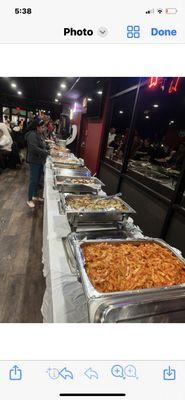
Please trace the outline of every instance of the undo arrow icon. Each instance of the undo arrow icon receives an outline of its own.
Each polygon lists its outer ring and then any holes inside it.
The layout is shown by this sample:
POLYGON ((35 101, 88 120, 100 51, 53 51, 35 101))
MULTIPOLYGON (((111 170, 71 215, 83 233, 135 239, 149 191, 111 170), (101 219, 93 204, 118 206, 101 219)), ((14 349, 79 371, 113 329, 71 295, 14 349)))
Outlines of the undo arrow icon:
POLYGON ((67 370, 66 366, 65 368, 63 368, 60 372, 60 376, 66 380, 68 378, 73 379, 74 377, 73 378, 73 373, 71 371, 67 370))

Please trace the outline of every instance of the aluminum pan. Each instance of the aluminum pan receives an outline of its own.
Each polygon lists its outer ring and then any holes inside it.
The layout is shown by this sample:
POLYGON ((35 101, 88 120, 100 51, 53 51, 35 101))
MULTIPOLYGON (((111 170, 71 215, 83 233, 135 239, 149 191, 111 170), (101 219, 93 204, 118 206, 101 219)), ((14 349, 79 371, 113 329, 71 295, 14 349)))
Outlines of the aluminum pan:
POLYGON ((104 230, 88 231, 87 231, 71 233, 68 235, 68 242, 69 240, 71 246, 73 247, 73 243, 75 242, 80 243, 86 243, 86 241, 90 241, 99 240, 104 241, 110 239, 111 243, 115 238, 116 240, 120 239, 122 240, 127 238, 128 236, 129 238, 129 233, 127 230, 123 229, 112 229, 106 230, 108 229, 104 230))
POLYGON ((110 301, 105 302, 96 307, 94 315, 92 317, 92 322, 111 323, 128 323, 132 322, 136 323, 140 322, 155 323, 174 323, 185 322, 185 291, 181 292, 173 292, 173 296, 172 296, 164 301, 160 301, 159 299, 154 299, 151 301, 141 301, 134 305, 133 302, 127 303, 125 301, 121 301, 114 303, 110 301))
POLYGON ((88 181, 89 182, 81 183, 75 183, 67 182, 67 179, 71 180, 74 178, 70 176, 67 176, 62 178, 66 181, 63 182, 58 179, 59 178, 62 176, 55 176, 56 185, 74 186, 84 185, 97 186, 101 186, 99 187, 105 186, 103 182, 101 181, 96 177, 86 177, 76 176, 75 179, 83 179, 88 181))
MULTIPOLYGON (((183 295, 185 292, 185 284, 156 288, 146 289, 142 289, 129 291, 102 293, 99 292, 94 288, 89 279, 85 269, 85 261, 81 247, 81 243, 100 243, 106 240, 85 240, 80 243, 74 240, 73 241, 74 250, 77 263, 77 267, 79 271, 84 289, 85 294, 88 300, 96 300, 100 299, 103 303, 110 299, 114 302, 121 300, 123 301, 132 297, 137 304, 137 299, 138 297, 138 302, 142 300, 150 301, 159 296, 159 301, 163 301, 173 296, 173 292, 181 292, 183 289, 183 295)), ((157 243, 166 248, 174 254, 177 258, 185 263, 185 259, 175 250, 168 245, 167 243, 160 239, 152 238, 143 239, 111 240, 111 239, 105 242, 118 243, 137 243, 148 242, 157 243)))
POLYGON ((102 187, 95 185, 97 186, 81 185, 59 185, 59 184, 54 187, 59 190, 59 191, 63 193, 76 194, 97 194, 101 188, 102 187))
POLYGON ((65 213, 71 215, 89 216, 93 216, 110 215, 108 216, 115 215, 122 215, 135 213, 135 210, 130 207, 127 203, 117 196, 108 196, 106 195, 102 196, 98 195, 94 195, 93 198, 106 198, 104 199, 113 198, 118 198, 121 204, 121 205, 125 207, 125 209, 121 211, 109 208, 111 209, 106 209, 106 208, 99 210, 88 209, 84 210, 78 210, 69 208, 66 203, 66 199, 68 196, 74 198, 78 196, 79 198, 79 196, 83 198, 83 195, 77 195, 61 194, 60 199, 65 213))
POLYGON ((78 194, 83 193, 95 193, 97 194, 98 192, 104 184, 97 178, 93 177, 94 178, 88 177, 75 177, 77 179, 87 180, 87 182, 85 183, 72 183, 71 181, 74 177, 61 177, 65 180, 64 181, 60 181, 60 176, 55 176, 54 179, 54 185, 55 189, 59 190, 64 193, 74 193, 78 194), (94 183, 90 183, 92 178, 94 183))
POLYGON ((65 176, 76 177, 86 177, 91 176, 91 174, 90 170, 86 167, 81 167, 76 169, 60 167, 57 168, 53 167, 53 172, 54 176, 62 176, 67 177, 65 176))
MULTIPOLYGON (((55 167, 56 166, 60 166, 61 168, 63 165, 65 169, 65 167, 80 166, 84 166, 84 160, 70 157, 72 158, 71 159, 75 161, 71 162, 67 162, 67 158, 65 157, 61 157, 61 159, 59 158, 52 158, 51 160, 55 167)), ((71 158, 69 157, 68 157, 69 159, 71 158)))

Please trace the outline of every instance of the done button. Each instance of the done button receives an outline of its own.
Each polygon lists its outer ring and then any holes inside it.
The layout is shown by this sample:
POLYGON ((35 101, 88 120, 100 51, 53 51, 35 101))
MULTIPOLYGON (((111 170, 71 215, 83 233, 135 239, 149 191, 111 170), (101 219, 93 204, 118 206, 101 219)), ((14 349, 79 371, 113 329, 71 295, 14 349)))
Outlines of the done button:
POLYGON ((177 35, 177 31, 174 29, 161 29, 157 28, 153 27, 155 28, 151 28, 151 36, 156 36, 154 37, 158 36, 162 37, 163 36, 173 37, 177 35))

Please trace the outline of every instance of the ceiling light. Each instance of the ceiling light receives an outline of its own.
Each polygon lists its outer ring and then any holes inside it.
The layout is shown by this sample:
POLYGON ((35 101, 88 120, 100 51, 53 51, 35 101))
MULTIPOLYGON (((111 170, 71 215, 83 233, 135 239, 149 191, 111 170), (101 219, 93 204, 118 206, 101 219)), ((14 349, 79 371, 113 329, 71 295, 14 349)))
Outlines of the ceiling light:
POLYGON ((121 110, 120 109, 119 114, 123 114, 123 110, 121 110))
POLYGON ((20 91, 17 92, 18 95, 22 95, 22 92, 20 91))
POLYGON ((102 95, 104 93, 102 91, 98 91, 97 93, 98 95, 102 95))
POLYGON ((17 87, 16 83, 12 82, 11 85, 12 88, 16 88, 17 87))
POLYGON ((58 97, 62 96, 62 95, 59 91, 57 94, 58 97))
POLYGON ((59 102, 59 101, 56 97, 55 102, 59 102))
POLYGON ((147 114, 145 117, 145 119, 149 119, 150 118, 147 114))
POLYGON ((92 98, 88 98, 87 101, 91 102, 92 100, 92 98))
POLYGON ((64 83, 63 83, 59 86, 62 88, 66 88, 66 84, 64 83))
POLYGON ((158 104, 154 104, 153 106, 154 108, 158 108, 160 106, 158 104))

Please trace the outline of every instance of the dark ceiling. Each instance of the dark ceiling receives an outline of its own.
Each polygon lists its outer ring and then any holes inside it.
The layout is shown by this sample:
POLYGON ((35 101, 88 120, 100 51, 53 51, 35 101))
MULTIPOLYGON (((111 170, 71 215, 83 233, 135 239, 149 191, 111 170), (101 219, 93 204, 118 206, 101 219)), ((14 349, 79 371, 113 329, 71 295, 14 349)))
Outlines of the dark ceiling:
POLYGON ((101 81, 105 81, 105 78, 97 78, 57 77, 53 78, 53 77, 44 78, 40 77, 11 77, 7 78, 0 78, 0 99, 9 99, 17 101, 17 99, 29 99, 29 101, 38 102, 44 105, 48 104, 48 106, 55 105, 66 102, 71 102, 90 93, 94 86, 97 84, 101 85, 101 81), (60 87, 61 83, 66 83, 66 89, 60 87), (62 97, 58 97, 57 96, 58 91, 62 93, 62 97), (16 88, 11 87, 11 83, 16 83, 16 88), (16 93, 21 90, 22 94, 20 96, 16 93), (58 98, 59 103, 54 102, 56 98, 58 98))

